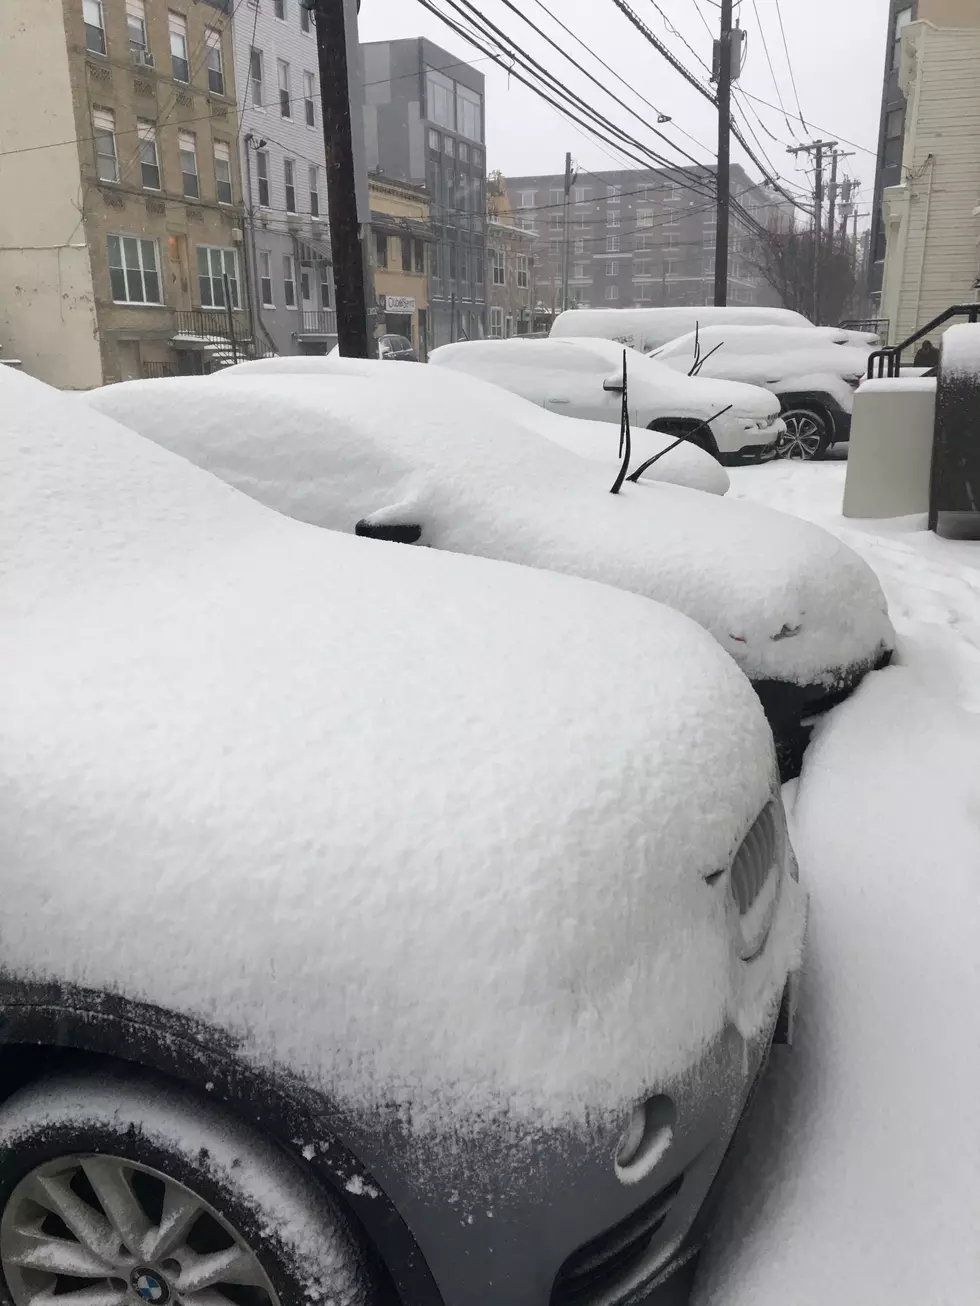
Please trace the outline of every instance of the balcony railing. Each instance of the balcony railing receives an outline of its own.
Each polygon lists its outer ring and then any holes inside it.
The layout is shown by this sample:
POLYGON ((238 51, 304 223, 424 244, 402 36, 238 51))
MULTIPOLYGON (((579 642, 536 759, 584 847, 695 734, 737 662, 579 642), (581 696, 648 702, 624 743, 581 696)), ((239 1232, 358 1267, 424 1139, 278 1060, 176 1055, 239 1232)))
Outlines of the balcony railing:
POLYGON ((327 309, 309 310, 303 309, 301 315, 301 334, 305 336, 333 336, 337 334, 337 320, 336 311, 327 309))
MULTIPOLYGON (((178 334, 195 336, 209 341, 222 342, 230 340, 228 314, 224 309, 216 310, 194 309, 176 311, 176 330, 178 334)), ((247 315, 241 310, 234 310, 232 315, 235 336, 240 339, 248 335, 247 315)))

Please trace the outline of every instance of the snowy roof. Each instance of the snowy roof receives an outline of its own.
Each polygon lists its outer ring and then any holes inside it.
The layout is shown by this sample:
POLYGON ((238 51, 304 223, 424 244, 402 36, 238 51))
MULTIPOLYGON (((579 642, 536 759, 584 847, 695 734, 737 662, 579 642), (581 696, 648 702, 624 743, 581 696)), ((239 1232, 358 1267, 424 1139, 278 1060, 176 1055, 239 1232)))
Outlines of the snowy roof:
MULTIPOLYGON (((772 752, 768 729, 750 685, 707 636, 679 614, 617 590, 527 568, 357 539, 288 520, 71 398, 15 373, 0 373, 0 562, 4 600, 0 716, 4 843, 0 945, 6 972, 110 990, 209 1020, 238 1037, 249 1057, 293 1071, 352 1107, 396 1099, 418 1129, 451 1111, 454 1129, 495 1111, 552 1124, 621 1110, 689 1061, 727 1019, 733 999, 732 945, 723 902, 702 878, 726 862, 770 792, 772 752), (133 944, 151 922, 158 967, 133 944)), ((257 439, 249 412, 265 417, 282 390, 207 380, 172 383, 202 440, 216 436, 208 392, 242 434, 241 457, 257 439)), ((362 427, 341 411, 329 420, 353 475, 362 427)), ((380 386, 381 417, 394 417, 380 386)))
POLYGON ((81 402, 90 403, 292 517, 349 532, 360 519, 420 524, 423 544, 585 576, 667 602, 709 630, 750 676, 829 685, 841 669, 875 657, 893 636, 875 574, 854 554, 823 530, 778 513, 672 485, 627 483, 621 495, 611 496, 609 468, 570 456, 510 413, 501 422, 498 389, 446 369, 337 358, 318 360, 317 376, 284 366, 286 360, 252 363, 217 377, 131 382, 88 393, 81 402))

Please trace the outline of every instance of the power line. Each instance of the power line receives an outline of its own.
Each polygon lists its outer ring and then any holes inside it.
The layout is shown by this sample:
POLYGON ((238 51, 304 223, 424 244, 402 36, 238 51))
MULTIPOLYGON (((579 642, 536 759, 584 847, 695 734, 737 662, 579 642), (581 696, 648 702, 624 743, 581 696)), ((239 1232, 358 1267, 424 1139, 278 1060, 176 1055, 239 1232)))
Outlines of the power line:
POLYGON ((695 10, 710 39, 714 41, 714 34, 703 13, 697 0, 692 0, 695 10))
MULTIPOLYGON (((840 141, 873 157, 877 156, 877 151, 845 137, 838 132, 833 132, 827 128, 821 127, 811 122, 807 130, 833 135, 840 141)), ((741 93, 748 98, 773 110, 777 110, 778 106, 762 98, 743 89, 741 93)))
POLYGON ((810 132, 811 128, 807 124, 802 114, 802 109, 794 71, 789 51, 780 4, 780 0, 775 0, 775 5, 781 33, 786 58, 801 123, 805 131, 810 132))
POLYGON ((753 8, 758 26, 760 37, 766 57, 776 95, 790 134, 795 137, 795 133, 785 109, 781 93, 775 73, 773 63, 758 8, 757 0, 752 0, 753 8))
POLYGON ((650 0, 650 2, 660 15, 668 31, 679 40, 710 75, 711 68, 690 44, 684 36, 676 27, 664 12, 657 0, 650 0))

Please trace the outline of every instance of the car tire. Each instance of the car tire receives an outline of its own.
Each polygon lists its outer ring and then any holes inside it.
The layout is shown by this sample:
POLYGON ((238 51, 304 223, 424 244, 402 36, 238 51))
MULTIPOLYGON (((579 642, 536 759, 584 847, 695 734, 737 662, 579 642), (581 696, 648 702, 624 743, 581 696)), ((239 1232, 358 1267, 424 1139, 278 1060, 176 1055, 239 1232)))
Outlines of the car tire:
POLYGON ((781 416, 787 429, 777 442, 777 457, 809 461, 822 458, 832 443, 832 433, 827 417, 817 409, 798 407, 781 412, 781 416))
POLYGON ((210 1102, 200 1102, 161 1081, 111 1069, 106 1072, 54 1076, 26 1086, 0 1105, 0 1266, 4 1301, 23 1306, 86 1287, 85 1300, 98 1306, 122 1306, 141 1299, 156 1306, 225 1300, 234 1306, 370 1306, 375 1300, 359 1248, 340 1208, 283 1152, 210 1102))

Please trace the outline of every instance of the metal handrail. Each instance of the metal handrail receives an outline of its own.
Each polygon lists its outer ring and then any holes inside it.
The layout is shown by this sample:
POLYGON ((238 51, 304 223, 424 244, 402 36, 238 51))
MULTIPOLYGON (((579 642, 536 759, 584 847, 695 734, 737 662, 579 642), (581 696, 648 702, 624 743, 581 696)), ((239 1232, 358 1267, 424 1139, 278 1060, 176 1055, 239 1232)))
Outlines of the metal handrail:
POLYGON ((927 336, 954 317, 966 316, 970 322, 976 324, 980 315, 980 302, 967 305, 959 305, 951 307, 938 317, 905 340, 897 345, 884 347, 871 353, 868 360, 868 379, 875 379, 877 366, 877 378, 894 378, 901 374, 901 354, 912 345, 927 336))

